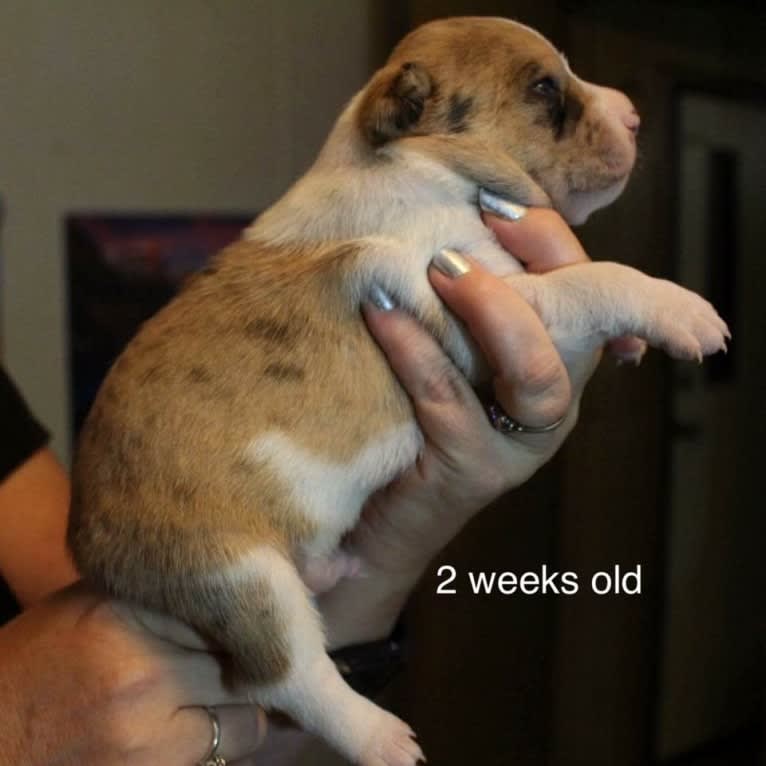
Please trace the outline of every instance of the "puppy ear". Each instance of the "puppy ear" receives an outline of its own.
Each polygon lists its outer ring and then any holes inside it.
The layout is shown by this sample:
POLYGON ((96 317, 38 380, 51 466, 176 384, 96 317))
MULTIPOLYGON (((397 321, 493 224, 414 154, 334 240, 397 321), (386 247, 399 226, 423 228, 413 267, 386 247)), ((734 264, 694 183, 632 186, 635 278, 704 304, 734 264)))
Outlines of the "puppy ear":
POLYGON ((377 147, 389 141, 408 135, 419 122, 429 98, 434 90, 431 78, 423 66, 414 62, 390 65, 379 71, 370 82, 359 108, 358 120, 361 131, 370 144, 377 147))

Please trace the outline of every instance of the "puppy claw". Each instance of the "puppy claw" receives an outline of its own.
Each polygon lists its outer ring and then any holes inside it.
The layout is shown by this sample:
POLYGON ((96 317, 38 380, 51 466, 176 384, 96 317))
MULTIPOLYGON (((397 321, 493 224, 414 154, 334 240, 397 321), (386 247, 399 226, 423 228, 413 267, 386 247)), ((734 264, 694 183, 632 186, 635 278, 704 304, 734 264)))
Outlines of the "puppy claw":
POLYGON ((654 319, 645 327, 645 336, 651 345, 660 347, 675 358, 702 361, 705 356, 725 350, 727 338, 730 334, 727 326, 710 303, 698 295, 671 282, 653 279, 649 294, 654 310, 649 314, 654 319))
POLYGON ((409 726, 394 716, 386 714, 385 720, 375 728, 375 733, 358 762, 362 766, 414 766, 421 761, 425 762, 425 757, 420 747, 416 741, 415 734, 409 726))

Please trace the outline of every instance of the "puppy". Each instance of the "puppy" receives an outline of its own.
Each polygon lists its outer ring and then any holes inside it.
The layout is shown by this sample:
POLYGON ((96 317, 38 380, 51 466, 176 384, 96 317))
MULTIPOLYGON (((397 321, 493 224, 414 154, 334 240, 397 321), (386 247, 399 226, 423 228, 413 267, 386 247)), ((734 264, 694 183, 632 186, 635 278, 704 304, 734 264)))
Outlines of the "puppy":
POLYGON ((616 198, 624 187, 634 163, 638 116, 624 94, 578 80, 560 54, 534 30, 503 19, 459 18, 429 23, 410 34, 342 113, 312 169, 141 330, 110 371, 85 425, 76 458, 69 544, 82 575, 110 593, 177 616, 210 637, 232 657, 238 679, 251 686, 254 701, 286 712, 354 762, 367 766, 412 766, 423 756, 407 725, 348 688, 325 652, 323 630, 302 575, 320 572, 330 581, 344 570, 338 542, 357 520, 364 501, 415 461, 423 442, 410 403, 366 329, 359 306, 376 284, 424 323, 467 377, 478 385, 488 372, 479 352, 428 285, 427 264, 443 247, 466 252, 517 287, 536 309, 563 355, 586 351, 622 335, 636 335, 678 357, 695 359, 723 348, 728 330, 708 303, 684 289, 615 263, 579 264, 541 276, 526 274, 483 224, 476 205, 480 188, 528 205, 554 207, 573 225, 616 198))

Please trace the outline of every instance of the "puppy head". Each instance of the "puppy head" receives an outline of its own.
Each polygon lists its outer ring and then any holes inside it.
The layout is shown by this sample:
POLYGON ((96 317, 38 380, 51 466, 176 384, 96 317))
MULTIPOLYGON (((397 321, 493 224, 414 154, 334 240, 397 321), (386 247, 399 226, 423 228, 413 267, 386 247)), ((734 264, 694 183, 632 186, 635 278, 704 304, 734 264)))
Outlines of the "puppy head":
POLYGON ((635 161, 638 116, 630 100, 618 91, 590 84, 574 76, 564 58, 542 36, 527 27, 504 19, 458 18, 428 23, 408 35, 394 50, 386 66, 373 77, 362 98, 357 117, 361 131, 372 147, 378 150, 400 140, 455 167, 480 185, 514 197, 517 202, 553 206, 571 223, 582 223, 593 211, 613 201, 623 190, 635 161))

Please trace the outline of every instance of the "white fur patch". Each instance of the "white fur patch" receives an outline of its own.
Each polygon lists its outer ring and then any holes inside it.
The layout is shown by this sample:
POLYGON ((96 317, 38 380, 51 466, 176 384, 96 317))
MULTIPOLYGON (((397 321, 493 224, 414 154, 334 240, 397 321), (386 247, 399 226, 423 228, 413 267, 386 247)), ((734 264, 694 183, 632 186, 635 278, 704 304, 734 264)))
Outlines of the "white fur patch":
POLYGON ((319 531, 306 552, 311 555, 327 555, 336 547, 342 534, 353 526, 367 497, 377 489, 388 483, 413 462, 422 446, 422 435, 415 422, 408 422, 395 428, 366 445, 347 463, 340 463, 329 460, 298 445, 282 432, 270 432, 253 440, 247 447, 246 454, 251 460, 269 463, 287 487, 293 501, 305 516, 317 524, 319 531))

